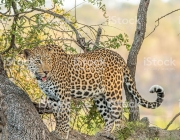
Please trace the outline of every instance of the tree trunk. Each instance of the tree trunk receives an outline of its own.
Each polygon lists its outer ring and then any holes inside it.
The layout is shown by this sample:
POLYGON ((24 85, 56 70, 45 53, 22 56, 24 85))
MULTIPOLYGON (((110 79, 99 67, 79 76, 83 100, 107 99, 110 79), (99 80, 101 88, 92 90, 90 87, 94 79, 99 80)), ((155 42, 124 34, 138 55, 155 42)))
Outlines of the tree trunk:
MULTIPOLYGON (((143 42, 146 30, 147 15, 148 7, 150 0, 141 0, 139 6, 137 16, 137 24, 135 33, 134 38, 134 40, 131 48, 129 54, 127 62, 127 66, 129 67, 131 75, 135 82, 135 74, 136 70, 137 58, 139 51, 143 42)), ((125 84, 124 86, 125 90, 126 98, 129 104, 131 104, 129 119, 129 121, 136 121, 140 119, 139 108, 136 104, 131 94, 128 93, 128 89, 127 91, 125 84)))

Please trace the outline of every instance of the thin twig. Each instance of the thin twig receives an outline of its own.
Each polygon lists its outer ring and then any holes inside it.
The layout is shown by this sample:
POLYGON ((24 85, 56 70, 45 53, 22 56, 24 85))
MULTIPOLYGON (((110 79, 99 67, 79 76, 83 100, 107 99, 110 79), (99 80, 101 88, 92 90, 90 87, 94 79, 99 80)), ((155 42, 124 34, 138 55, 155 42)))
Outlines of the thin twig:
POLYGON ((156 24, 154 28, 145 38, 149 37, 156 29, 159 25, 159 21, 158 19, 158 23, 157 26, 156 24))
POLYGON ((75 1, 75 24, 77 20, 76 13, 76 0, 75 1))
POLYGON ((163 18, 171 14, 180 10, 180 9, 175 9, 177 10, 174 10, 170 12, 163 16, 162 16, 155 21, 156 22, 158 22, 157 26, 156 24, 152 32, 148 34, 145 38, 149 37, 156 29, 159 25, 160 22, 159 21, 163 18))
POLYGON ((75 8, 81 5, 85 3, 86 2, 83 2, 77 5, 76 6, 76 7, 74 7, 69 10, 64 14, 66 14, 71 11, 75 8))
POLYGON ((10 13, 10 7, 6 12, 2 13, 1 11, 0 14, 6 16, 8 15, 6 15, 9 11, 10 13))
POLYGON ((169 123, 164 130, 167 130, 169 127, 178 116, 180 116, 180 111, 179 113, 174 116, 174 117, 169 123))
POLYGON ((156 22, 165 17, 171 14, 180 10, 180 9, 176 9, 176 10, 170 12, 163 16, 159 18, 154 22, 156 22))

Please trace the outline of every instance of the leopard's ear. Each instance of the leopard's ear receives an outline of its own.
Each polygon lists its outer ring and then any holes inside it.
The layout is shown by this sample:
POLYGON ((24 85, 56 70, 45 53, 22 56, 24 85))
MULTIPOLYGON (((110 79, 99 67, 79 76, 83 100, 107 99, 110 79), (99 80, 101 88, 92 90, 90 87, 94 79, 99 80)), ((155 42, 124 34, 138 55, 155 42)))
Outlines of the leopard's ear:
POLYGON ((48 51, 52 51, 52 47, 49 46, 47 47, 48 51))
POLYGON ((54 53, 54 48, 52 46, 48 46, 47 49, 50 53, 54 53))
POLYGON ((46 48, 48 49, 48 51, 52 52, 54 50, 50 47, 46 48))
POLYGON ((32 53, 30 49, 24 49, 23 51, 23 55, 25 59, 28 59, 31 54, 32 53))

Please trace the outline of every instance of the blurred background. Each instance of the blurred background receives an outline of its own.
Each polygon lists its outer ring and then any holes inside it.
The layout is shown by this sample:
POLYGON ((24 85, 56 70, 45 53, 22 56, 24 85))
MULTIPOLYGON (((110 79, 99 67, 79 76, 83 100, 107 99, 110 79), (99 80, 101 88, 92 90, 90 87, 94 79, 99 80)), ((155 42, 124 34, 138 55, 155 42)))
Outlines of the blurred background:
MULTIPOLYGON (((159 25, 153 33, 149 37, 145 38, 138 56, 137 68, 136 73, 136 82, 137 88, 142 97, 149 101, 153 101, 157 98, 155 94, 149 94, 149 89, 152 85, 156 84, 160 85, 164 88, 165 92, 165 96, 164 101, 160 107, 154 110, 150 110, 142 107, 140 107, 140 111, 141 117, 148 117, 152 125, 158 126, 164 129, 169 122, 180 110, 180 11, 178 11, 160 20, 159 25)), ((110 35, 114 35, 125 32, 129 37, 129 41, 132 45, 137 19, 137 12, 140 0, 116 0, 112 1, 104 0, 103 1, 106 5, 107 14, 109 21, 109 27, 102 27, 106 33, 110 35)), ((154 1, 152 0, 149 5, 147 17, 146 36, 152 32, 154 28, 157 24, 155 21, 162 16, 174 10, 178 9, 180 5, 179 1, 175 0, 158 0, 154 1)), ((81 4, 77 7, 76 12, 77 20, 78 22, 90 25, 101 24, 107 20, 103 17, 103 13, 96 7, 84 2, 81 0, 77 0, 76 5, 81 4)), ((124 46, 119 47, 121 48, 114 50, 122 55, 126 62, 127 61, 128 51, 124 46)), ((64 1, 64 7, 67 11, 74 7, 74 1, 64 1)), ((169 129, 174 129, 180 126, 180 117, 175 120, 175 121, 170 127, 169 129)), ((71 12, 72 16, 74 13, 74 9, 71 12)), ((124 99, 125 101, 125 94, 124 99)))

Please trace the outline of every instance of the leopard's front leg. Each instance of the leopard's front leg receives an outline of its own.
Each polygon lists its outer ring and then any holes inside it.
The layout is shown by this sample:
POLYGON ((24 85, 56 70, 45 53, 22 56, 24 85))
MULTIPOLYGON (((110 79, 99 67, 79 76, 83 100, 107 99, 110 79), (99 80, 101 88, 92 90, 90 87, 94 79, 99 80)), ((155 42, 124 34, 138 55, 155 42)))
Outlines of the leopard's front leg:
POLYGON ((50 98, 49 97, 49 101, 53 110, 53 114, 56 121, 56 126, 54 131, 52 132, 57 138, 62 139, 68 139, 69 131, 69 129, 70 125, 69 127, 70 115, 70 97, 69 97, 66 95, 62 96, 61 94, 59 101, 58 99, 57 101, 50 98))

